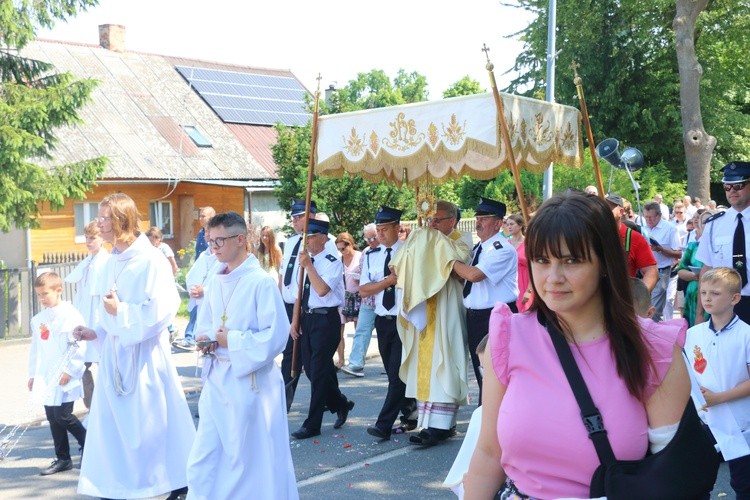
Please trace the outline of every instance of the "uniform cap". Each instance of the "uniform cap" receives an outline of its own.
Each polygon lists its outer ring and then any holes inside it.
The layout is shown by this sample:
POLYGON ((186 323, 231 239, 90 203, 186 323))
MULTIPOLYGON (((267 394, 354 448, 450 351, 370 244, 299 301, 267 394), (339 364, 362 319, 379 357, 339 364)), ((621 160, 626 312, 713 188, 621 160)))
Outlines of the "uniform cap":
POLYGON ((721 182, 726 183, 735 183, 742 182, 750 178, 750 162, 736 161, 728 164, 723 167, 722 170, 724 174, 721 182))
MULTIPOLYGON (((291 216, 295 216, 303 214, 305 211, 306 199, 293 199, 291 205, 291 216)), ((310 213, 315 214, 316 212, 316 204, 314 200, 311 200, 310 205, 310 213)))
POLYGON ((480 197, 475 213, 476 216, 496 216, 502 218, 506 215, 506 205, 501 202, 487 198, 480 197))
POLYGON ((400 222, 400 219, 403 212, 397 209, 383 205, 379 207, 375 217, 375 224, 385 224, 389 223, 400 222))

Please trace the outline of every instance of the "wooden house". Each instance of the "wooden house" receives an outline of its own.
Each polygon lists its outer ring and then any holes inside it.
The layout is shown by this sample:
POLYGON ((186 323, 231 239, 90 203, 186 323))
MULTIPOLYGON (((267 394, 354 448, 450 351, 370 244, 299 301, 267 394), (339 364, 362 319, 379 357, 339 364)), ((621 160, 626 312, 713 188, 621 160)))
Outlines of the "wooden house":
POLYGON ((54 163, 72 162, 105 155, 110 161, 108 168, 86 200, 69 200, 59 212, 43 206, 39 229, 15 231, 0 237, 0 257, 8 267, 19 267, 31 260, 41 262, 49 253, 84 252, 83 227, 96 216, 98 202, 108 193, 121 191, 131 196, 136 202, 143 219, 143 230, 152 225, 159 226, 165 235, 164 241, 176 251, 191 244, 200 228, 197 219, 199 206, 212 206, 219 212, 233 210, 245 215, 246 219, 258 225, 283 226, 286 214, 278 205, 272 191, 278 180, 271 152, 277 136, 272 124, 303 125, 311 118, 304 104, 309 93, 290 71, 254 68, 127 51, 124 44, 125 27, 117 25, 101 25, 99 46, 42 40, 36 40, 24 49, 23 56, 52 63, 60 71, 69 71, 80 78, 93 78, 99 82, 90 102, 81 111, 82 125, 61 129, 58 134, 59 143, 54 152, 54 163))

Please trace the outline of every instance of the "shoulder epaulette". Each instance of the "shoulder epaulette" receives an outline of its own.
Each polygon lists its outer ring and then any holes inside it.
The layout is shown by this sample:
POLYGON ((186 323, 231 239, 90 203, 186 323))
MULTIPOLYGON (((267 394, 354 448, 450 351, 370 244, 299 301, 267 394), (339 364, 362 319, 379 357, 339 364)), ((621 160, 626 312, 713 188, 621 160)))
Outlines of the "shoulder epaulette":
POLYGON ((373 253, 377 252, 381 250, 381 247, 375 247, 377 248, 367 250, 366 253, 368 255, 372 253, 373 253))
POLYGON ((503 246, 500 241, 495 241, 493 244, 494 248, 497 249, 502 249, 503 247, 503 246))
POLYGON ((324 257, 327 259, 332 262, 334 262, 338 260, 338 258, 330 254, 328 254, 324 257))
POLYGON ((711 222, 725 215, 726 213, 726 211, 721 211, 711 216, 703 222, 705 223, 711 222))

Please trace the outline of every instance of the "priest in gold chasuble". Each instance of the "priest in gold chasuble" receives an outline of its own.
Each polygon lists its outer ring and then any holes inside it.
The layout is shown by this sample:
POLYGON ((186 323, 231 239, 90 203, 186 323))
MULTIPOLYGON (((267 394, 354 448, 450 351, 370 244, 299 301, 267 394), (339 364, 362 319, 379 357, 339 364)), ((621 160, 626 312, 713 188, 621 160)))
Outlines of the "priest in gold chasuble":
POLYGON ((413 230, 393 259, 393 268, 398 277, 396 288, 401 311, 398 321, 398 329, 403 345, 401 368, 399 374, 406 385, 406 396, 418 399, 420 433, 410 438, 411 443, 431 446, 454 435, 458 405, 466 403, 468 391, 468 366, 469 358, 462 290, 464 281, 450 275, 456 259, 466 264, 470 261, 471 249, 461 238, 461 233, 455 229, 458 219, 458 208, 450 202, 437 201, 435 214, 429 221, 429 227, 413 230))

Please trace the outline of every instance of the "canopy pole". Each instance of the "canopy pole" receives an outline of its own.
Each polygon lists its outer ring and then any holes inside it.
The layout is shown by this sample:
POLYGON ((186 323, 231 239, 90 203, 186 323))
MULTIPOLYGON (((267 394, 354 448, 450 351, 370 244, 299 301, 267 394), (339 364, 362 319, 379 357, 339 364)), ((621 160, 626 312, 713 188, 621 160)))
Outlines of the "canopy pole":
MULTIPOLYGON (((318 123, 320 92, 321 75, 319 74, 317 78, 317 88, 314 95, 314 100, 309 162, 308 175, 306 190, 305 214, 304 227, 302 237, 301 253, 307 251, 307 235, 308 231, 311 202, 311 193, 314 171, 318 131, 318 123)), ((300 267, 300 279, 298 285, 298 299, 295 303, 294 308, 294 315, 299 318, 305 278, 304 270, 300 267)), ((294 379, 297 375, 296 371, 298 346, 298 341, 296 338, 293 343, 292 359, 291 378, 294 379)))
POLYGON ((487 59, 486 69, 488 70, 497 111, 503 141, 508 157, 511 172, 513 176, 520 207, 524 219, 528 224, 529 216, 525 200, 518 167, 516 163, 509 134, 507 122, 505 116, 503 102, 498 90, 494 74, 494 66, 490 61, 488 53, 490 49, 484 44, 482 50, 485 52, 487 59))
POLYGON ((599 194, 602 199, 606 199, 606 194, 604 190, 602 178, 597 156, 595 143, 590 123, 584 94, 582 86, 582 80, 577 70, 580 65, 574 60, 570 66, 574 72, 574 84, 576 85, 585 127, 596 178, 599 194))

